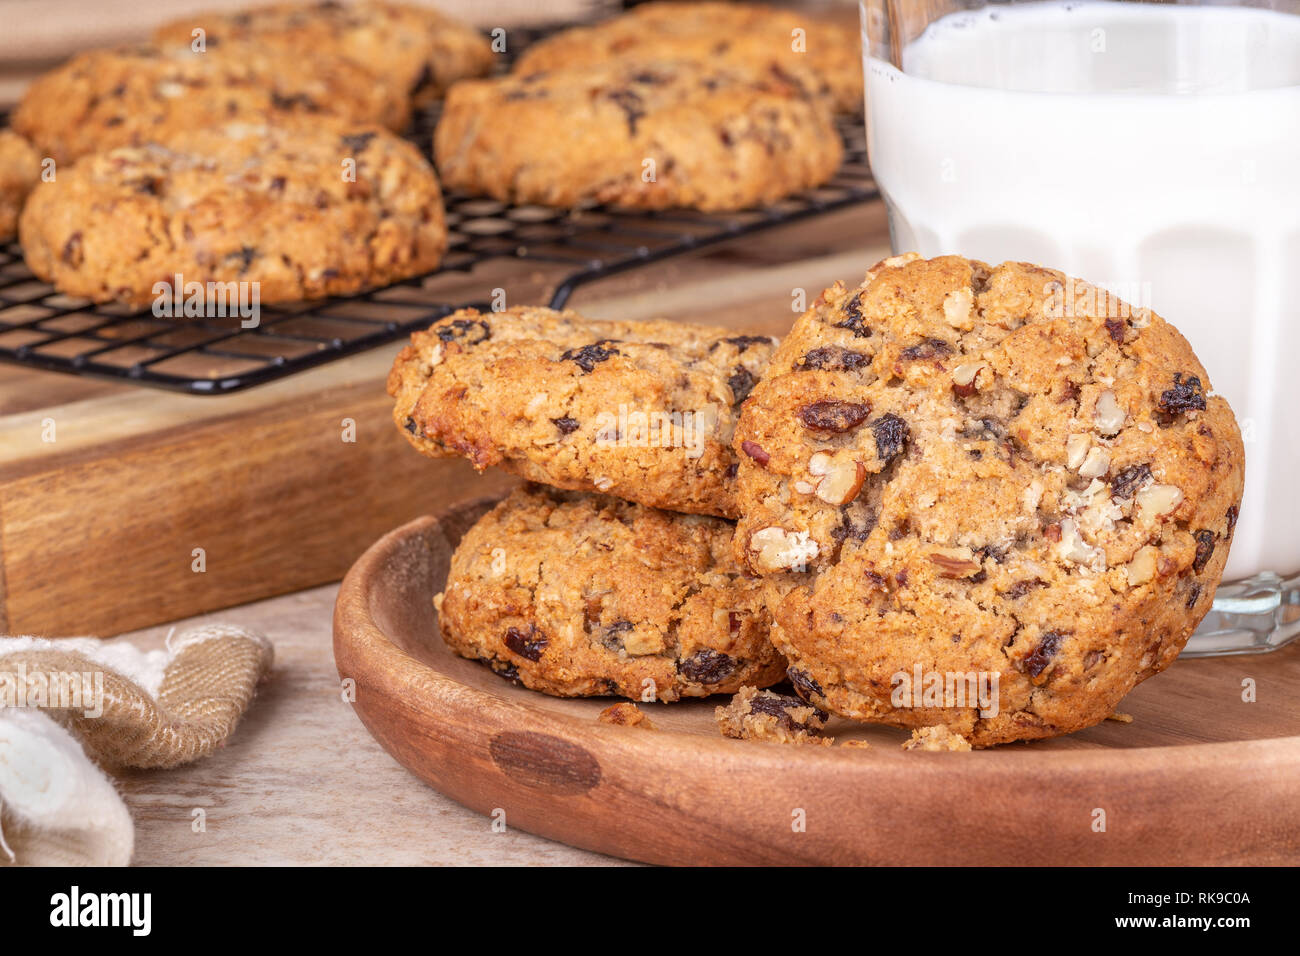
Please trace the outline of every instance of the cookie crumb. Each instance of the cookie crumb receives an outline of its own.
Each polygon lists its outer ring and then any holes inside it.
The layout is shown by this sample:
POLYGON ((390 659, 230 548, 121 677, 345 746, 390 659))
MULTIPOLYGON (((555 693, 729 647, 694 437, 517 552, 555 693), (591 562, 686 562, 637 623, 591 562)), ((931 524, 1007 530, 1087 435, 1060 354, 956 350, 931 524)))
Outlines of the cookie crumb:
POLYGON ((1122 713, 1117 711, 1109 715, 1106 719, 1126 724, 1132 723, 1134 719, 1131 714, 1122 713))
POLYGON ((715 713, 721 734, 729 738, 755 740, 791 744, 812 744, 831 747, 835 739, 821 733, 829 715, 796 697, 783 695, 745 685, 732 699, 729 705, 716 707, 715 713))
POLYGON ((865 749, 870 749, 871 745, 869 741, 854 739, 846 740, 840 742, 839 746, 844 748, 865 749))
POLYGON ((597 718, 598 722, 605 724, 632 727, 638 727, 645 730, 653 730, 657 729, 651 721, 635 704, 628 702, 622 702, 610 706, 601 711, 597 718))
POLYGON ((963 737, 953 732, 944 725, 915 729, 910 739, 901 745, 903 750, 916 750, 934 752, 959 752, 972 750, 970 743, 963 737))

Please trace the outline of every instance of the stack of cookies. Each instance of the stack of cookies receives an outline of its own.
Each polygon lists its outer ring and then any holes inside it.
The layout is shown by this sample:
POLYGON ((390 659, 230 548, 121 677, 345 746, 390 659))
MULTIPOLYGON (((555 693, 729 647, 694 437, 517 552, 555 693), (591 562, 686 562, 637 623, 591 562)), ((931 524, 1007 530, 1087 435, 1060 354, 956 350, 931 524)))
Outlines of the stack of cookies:
MULTIPOLYGON (((912 729, 911 748, 962 749, 1064 734, 1104 721, 1133 686, 1170 665, 1210 606, 1227 557, 1242 491, 1244 449, 1235 419, 1183 337, 1164 320, 1061 273, 1036 266, 905 255, 875 265, 860 284, 826 289, 779 345, 769 338, 679 323, 596 321, 543 309, 456 313, 417 334, 397 358, 388 382, 397 426, 417 450, 432 457, 463 456, 481 470, 494 465, 529 480, 464 536, 437 604, 441 631, 452 649, 529 688, 558 696, 617 695, 642 703, 733 692, 718 721, 726 735, 824 745, 828 715, 912 729)), ((610 708, 610 722, 646 726, 627 704, 610 708)))

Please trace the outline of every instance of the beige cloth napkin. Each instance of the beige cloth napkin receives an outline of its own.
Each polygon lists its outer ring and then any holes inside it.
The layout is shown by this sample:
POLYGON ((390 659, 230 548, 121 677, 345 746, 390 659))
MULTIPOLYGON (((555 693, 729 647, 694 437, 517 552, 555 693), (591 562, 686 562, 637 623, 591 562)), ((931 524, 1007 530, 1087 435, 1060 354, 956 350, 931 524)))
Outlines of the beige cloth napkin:
POLYGON ((167 650, 145 652, 125 643, 105 644, 89 637, 51 641, 28 637, 0 638, 0 865, 126 865, 134 849, 131 816, 104 769, 176 767, 210 753, 230 736, 271 666, 273 650, 266 638, 238 627, 215 624, 189 630, 168 641, 167 650))

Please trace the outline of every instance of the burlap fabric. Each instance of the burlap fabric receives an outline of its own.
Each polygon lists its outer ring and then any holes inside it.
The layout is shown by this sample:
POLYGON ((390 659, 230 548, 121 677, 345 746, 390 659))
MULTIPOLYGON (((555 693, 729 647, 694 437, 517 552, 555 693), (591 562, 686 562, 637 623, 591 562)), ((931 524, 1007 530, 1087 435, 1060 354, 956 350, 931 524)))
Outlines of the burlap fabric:
POLYGON ((150 654, 119 646, 111 658, 86 641, 70 642, 0 639, 0 864, 96 863, 127 863, 131 852, 130 818, 111 784, 96 764, 105 768, 171 768, 204 756, 226 741, 250 704, 259 681, 268 674, 274 653, 267 639, 237 627, 212 624, 183 633, 169 643, 166 655, 150 654), (93 675, 94 700, 28 693, 15 710, 13 685, 21 678, 30 692, 44 678, 53 687, 53 675, 93 675))

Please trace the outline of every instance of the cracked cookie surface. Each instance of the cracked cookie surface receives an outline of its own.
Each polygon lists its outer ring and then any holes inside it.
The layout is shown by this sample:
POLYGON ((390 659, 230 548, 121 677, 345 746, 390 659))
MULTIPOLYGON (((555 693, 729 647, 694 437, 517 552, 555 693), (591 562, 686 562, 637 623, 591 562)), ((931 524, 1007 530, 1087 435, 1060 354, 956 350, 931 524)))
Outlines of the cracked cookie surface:
POLYGON ((471 27, 432 8, 365 0, 356 3, 276 4, 244 11, 208 11, 186 16, 158 28, 154 35, 155 42, 190 45, 195 28, 203 29, 208 50, 253 43, 269 46, 292 58, 306 54, 354 64, 369 71, 377 84, 391 86, 393 95, 420 105, 441 95, 455 81, 487 73, 494 59, 488 40, 471 27))
POLYGON ((7 241, 15 236, 19 214, 28 195, 40 177, 41 166, 40 158, 34 148, 24 138, 9 130, 0 130, 0 241, 7 241))
POLYGON ((766 368, 776 340, 726 329, 663 321, 601 321, 543 308, 521 307, 498 312, 460 311, 411 336, 411 343, 398 355, 388 381, 396 425, 415 448, 430 457, 466 457, 480 470, 495 465, 531 480, 567 489, 603 492, 654 507, 683 512, 735 517, 734 477, 737 461, 730 444, 741 404, 766 368))
POLYGON ((520 488, 474 525, 454 552, 444 593, 435 599, 442 633, 449 646, 462 656, 487 662, 495 672, 535 690, 558 696, 620 695, 631 699, 667 701, 733 692, 744 684, 767 685, 781 678, 785 666, 768 641, 768 618, 760 583, 743 575, 730 553, 731 524, 716 518, 668 513, 605 496, 565 492, 533 485, 520 488))
POLYGON ((796 322, 744 409, 734 440, 740 453, 737 558, 766 578, 775 644, 790 658, 792 682, 803 697, 840 715, 910 727, 942 725, 978 746, 1063 733, 1101 722, 1132 687, 1170 664, 1210 606, 1226 560, 1242 492, 1244 450, 1236 421, 1184 338, 1163 319, 1053 270, 1013 262, 995 268, 954 256, 925 261, 908 254, 878 264, 858 288, 832 287, 796 322), (920 686, 896 704, 893 692, 919 667, 923 675, 982 674, 1000 678, 991 714, 955 695, 927 697, 920 686))
POLYGON ((12 115, 12 127, 32 141, 41 152, 63 164, 90 153, 163 141, 186 131, 203 131, 226 121, 277 122, 295 117, 338 116, 349 121, 403 128, 409 118, 409 107, 376 84, 368 71, 347 62, 330 61, 307 50, 290 60, 271 47, 246 45, 197 53, 184 46, 137 46, 84 52, 35 80, 12 115))
POLYGON ((857 30, 806 13, 752 4, 705 2, 655 2, 639 5, 627 13, 600 24, 570 28, 529 46, 521 55, 513 70, 518 75, 621 60, 680 59, 704 63, 771 64, 779 68, 808 70, 815 75, 840 112, 859 114, 863 109, 862 57, 857 30))
POLYGON ((21 241, 31 271, 67 294, 144 306, 155 299, 154 284, 181 274, 185 282, 257 282, 261 303, 293 301, 350 293, 435 269, 447 242, 440 190, 433 170, 412 145, 381 128, 318 118, 308 121, 263 126, 237 123, 179 137, 174 144, 127 147, 89 156, 33 191, 21 220, 21 241), (354 178, 344 176, 344 163, 354 163, 354 178))
POLYGON ((636 209, 687 207, 708 210, 734 210, 768 202, 825 183, 840 167, 844 149, 823 97, 803 91, 813 85, 809 76, 682 61, 613 62, 585 67, 461 82, 450 91, 433 140, 439 169, 447 185, 506 201, 570 207, 589 201, 636 209))

